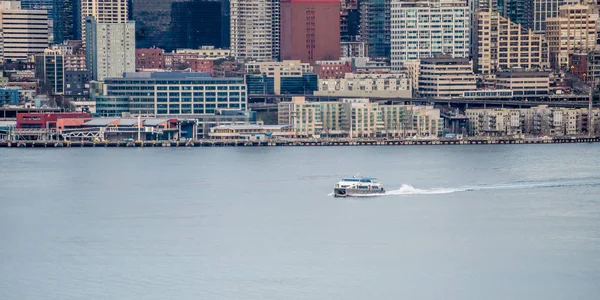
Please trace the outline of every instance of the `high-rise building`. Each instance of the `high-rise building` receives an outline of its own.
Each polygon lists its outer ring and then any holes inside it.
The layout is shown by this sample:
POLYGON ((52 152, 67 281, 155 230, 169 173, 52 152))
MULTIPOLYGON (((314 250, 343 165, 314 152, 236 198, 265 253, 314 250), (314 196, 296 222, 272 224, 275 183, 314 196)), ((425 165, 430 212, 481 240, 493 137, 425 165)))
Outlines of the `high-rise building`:
POLYGON ((504 0, 502 10, 499 11, 503 17, 507 18, 513 22, 522 25, 526 29, 534 29, 534 0, 504 0))
POLYGON ((550 59, 552 66, 556 69, 569 69, 569 55, 578 51, 591 51, 595 49, 598 32, 598 13, 592 6, 586 5, 566 5, 560 7, 559 14, 557 18, 548 18, 546 26, 546 35, 548 39, 550 52, 550 59))
POLYGON ((54 0, 53 5, 54 11, 52 16, 54 28, 54 43, 62 43, 68 40, 76 40, 80 39, 79 33, 81 28, 80 12, 79 0, 54 0))
POLYGON ((170 32, 171 22, 171 8, 173 3, 185 0, 132 0, 132 6, 130 9, 132 18, 136 23, 136 45, 140 48, 146 48, 157 47, 169 51, 174 49, 171 45, 171 36, 170 32))
POLYGON ((543 35, 536 34, 530 29, 526 29, 520 24, 515 23, 496 12, 490 11, 479 11, 476 15, 474 43, 474 59, 476 72, 483 74, 493 74, 501 70, 508 70, 515 67, 527 69, 548 68, 548 43, 546 39, 543 35))
POLYGON ((86 19, 86 59, 87 69, 92 72, 92 80, 101 81, 105 78, 110 77, 120 77, 126 72, 135 72, 135 65, 136 61, 135 52, 135 23, 131 21, 124 23, 100 23, 96 21, 94 17, 88 16, 86 19))
POLYGON ((230 46, 233 54, 237 59, 244 60, 270 61, 279 59, 280 19, 280 0, 230 0, 230 46))
POLYGON ((341 0, 340 23, 340 36, 342 42, 356 42, 359 35, 360 17, 360 13, 358 9, 358 5, 357 1, 351 0, 341 0))
POLYGON ((391 61, 393 70, 400 70, 405 61, 417 61, 423 58, 433 57, 434 53, 443 53, 455 58, 468 58, 470 50, 470 16, 469 7, 466 0, 393 0, 391 7, 391 61))
POLYGON ((533 14, 533 28, 536 33, 546 33, 546 20, 549 18, 553 18, 558 16, 560 6, 567 5, 578 4, 580 0, 533 0, 533 5, 534 9, 533 14))
POLYGON ((172 37, 172 47, 176 49, 186 48, 193 49, 197 49, 203 46, 212 46, 216 48, 229 48, 230 39, 229 18, 229 0, 196 0, 189 2, 177 2, 172 4, 171 17, 170 33, 172 37))
POLYGON ((390 42, 391 36, 390 12, 391 12, 390 0, 363 0, 359 3, 360 9, 360 39, 367 44, 367 52, 370 58, 390 58, 391 46, 390 42))
POLYGON ((419 86, 419 92, 422 97, 438 98, 462 98, 465 92, 477 90, 475 73, 473 71, 473 63, 467 58, 436 57, 422 59, 420 63, 420 70, 418 88, 419 86))
POLYGON ((4 62, 9 61, 23 61, 27 59, 29 55, 43 53, 49 44, 49 38, 48 15, 45 10, 25 10, 21 8, 19 1, 0 1, 0 30, 1 34, 0 43, 0 61, 4 62))
POLYGON ((64 56, 59 49, 47 49, 41 54, 35 56, 35 73, 36 77, 39 81, 39 91, 48 95, 59 95, 64 93, 65 83, 65 73, 64 56))
POLYGON ((21 8, 25 10, 43 10, 47 11, 48 15, 49 23, 48 22, 49 30, 49 42, 53 44, 54 38, 54 23, 53 19, 54 11, 54 0, 21 0, 21 8))
POLYGON ((339 60, 340 52, 340 0, 281 0, 281 60, 300 60, 303 62, 311 63, 321 60, 339 60))
POLYGON ((80 13, 81 19, 81 37, 83 41, 86 41, 86 17, 91 16, 99 23, 126 23, 128 20, 128 0, 80 0, 81 4, 81 9, 80 13))

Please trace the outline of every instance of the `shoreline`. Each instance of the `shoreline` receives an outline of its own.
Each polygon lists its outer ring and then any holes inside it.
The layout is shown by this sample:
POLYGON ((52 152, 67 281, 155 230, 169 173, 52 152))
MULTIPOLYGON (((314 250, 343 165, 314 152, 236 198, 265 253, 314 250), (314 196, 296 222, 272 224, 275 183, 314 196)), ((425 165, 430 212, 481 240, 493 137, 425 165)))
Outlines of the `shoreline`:
POLYGON ((527 144, 559 144, 582 143, 600 143, 600 137, 572 137, 538 138, 514 139, 516 138, 483 138, 455 139, 424 139, 420 140, 406 139, 304 139, 257 141, 241 140, 225 140, 207 139, 191 141, 144 141, 122 142, 98 141, 100 142, 82 141, 7 141, 0 142, 0 148, 62 148, 85 147, 128 147, 132 148, 145 147, 296 147, 301 146, 325 147, 346 146, 401 146, 470 145, 527 144))

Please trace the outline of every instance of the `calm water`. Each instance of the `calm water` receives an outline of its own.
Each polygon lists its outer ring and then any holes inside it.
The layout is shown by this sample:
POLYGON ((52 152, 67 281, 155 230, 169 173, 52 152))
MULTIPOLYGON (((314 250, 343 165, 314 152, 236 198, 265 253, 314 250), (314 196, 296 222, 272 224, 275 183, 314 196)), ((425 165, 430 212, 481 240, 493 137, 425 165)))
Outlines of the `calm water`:
POLYGON ((127 149, 0 149, 0 299, 384 299, 600 299, 600 144, 575 145, 398 147, 127 149), (386 186, 390 195, 375 198, 339 199, 329 196, 337 179, 357 172, 378 177, 386 186))

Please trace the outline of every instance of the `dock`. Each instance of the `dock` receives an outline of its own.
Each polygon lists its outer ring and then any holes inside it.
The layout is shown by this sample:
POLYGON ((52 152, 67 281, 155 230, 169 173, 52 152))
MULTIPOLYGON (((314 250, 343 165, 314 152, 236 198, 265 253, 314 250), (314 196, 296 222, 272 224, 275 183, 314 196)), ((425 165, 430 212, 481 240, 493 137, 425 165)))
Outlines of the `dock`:
POLYGON ((567 137, 514 139, 516 138, 496 138, 478 137, 480 138, 458 139, 347 139, 276 139, 261 141, 239 140, 223 140, 207 139, 191 141, 139 141, 121 142, 99 141, 95 142, 87 141, 0 141, 0 148, 40 148, 109 147, 113 148, 118 147, 126 148, 147 147, 261 147, 310 146, 405 146, 440 145, 486 145, 509 144, 556 144, 579 143, 600 143, 600 137, 567 137))

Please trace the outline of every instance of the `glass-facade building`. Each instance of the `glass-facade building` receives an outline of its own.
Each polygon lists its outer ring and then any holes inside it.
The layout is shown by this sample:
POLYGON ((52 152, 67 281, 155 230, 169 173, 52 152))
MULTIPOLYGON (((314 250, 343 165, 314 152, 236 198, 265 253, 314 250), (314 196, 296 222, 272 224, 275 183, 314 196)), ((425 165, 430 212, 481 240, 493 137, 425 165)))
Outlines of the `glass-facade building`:
POLYGON ((80 0, 53 0, 53 13, 48 16, 53 19, 54 31, 54 43, 62 43, 68 40, 77 40, 81 38, 80 9, 80 0))
POLYGON ((97 114, 101 116, 120 116, 124 113, 130 113, 134 115, 153 116, 189 117, 194 118, 209 115, 221 114, 225 111, 247 111, 247 101, 246 86, 242 78, 212 78, 206 73, 126 73, 124 78, 105 78, 102 95, 95 95, 97 114))
POLYGON ((245 76, 249 95, 269 95, 273 94, 282 95, 288 94, 293 95, 301 95, 312 94, 318 90, 318 75, 311 73, 306 73, 301 76, 281 76, 279 79, 279 85, 275 86, 276 81, 274 77, 271 77, 264 74, 249 74, 245 76))
POLYGON ((368 56, 372 58, 389 58, 391 53, 391 35, 390 0, 363 0, 359 2, 360 20, 360 34, 361 40, 367 44, 368 52, 368 56))
POLYGON ((196 0, 192 1, 170 0, 132 0, 131 18, 136 21, 136 48, 143 48, 157 47, 170 51, 179 48, 191 48, 196 49, 202 46, 213 46, 217 48, 229 48, 230 26, 229 14, 230 0, 196 0))

